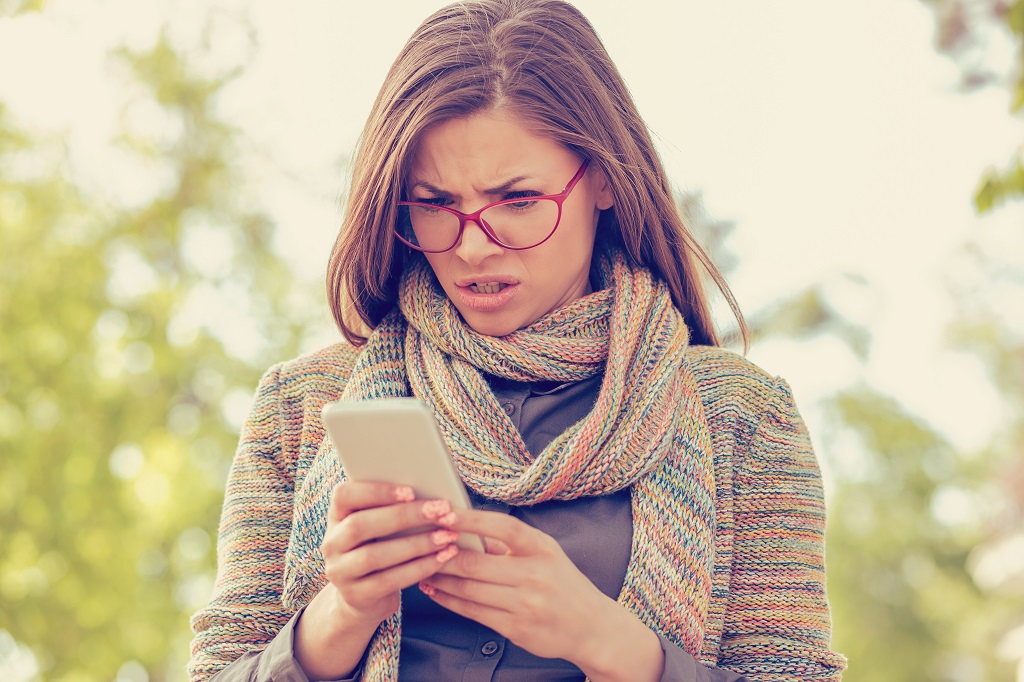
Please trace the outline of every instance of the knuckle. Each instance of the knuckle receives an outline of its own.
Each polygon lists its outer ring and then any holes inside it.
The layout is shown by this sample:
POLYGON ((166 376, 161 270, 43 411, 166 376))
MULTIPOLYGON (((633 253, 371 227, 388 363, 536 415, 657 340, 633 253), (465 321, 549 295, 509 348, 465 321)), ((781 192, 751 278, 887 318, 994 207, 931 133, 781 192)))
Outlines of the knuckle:
POLYGON ((528 614, 534 616, 542 610, 544 606, 544 601, 537 593, 531 593, 524 596, 521 601, 521 608, 528 614))
POLYGON ((376 599, 385 595, 395 593, 405 587, 399 575, 394 571, 371 576, 365 580, 368 591, 372 592, 376 599))
POLYGON ((374 571, 378 567, 377 562, 377 554, 372 547, 362 547, 350 553, 350 559, 353 570, 359 575, 366 575, 374 571))
POLYGON ((457 582, 456 587, 456 591, 466 598, 475 601, 481 597, 483 585, 477 581, 467 580, 462 580, 457 582))
POLYGON ((481 572, 482 568, 481 562, 483 556, 475 552, 460 552, 456 557, 457 565, 460 572, 467 576, 476 576, 481 572))
POLYGON ((339 507, 344 505, 344 502, 347 496, 348 484, 344 481, 335 485, 331 494, 331 501, 334 506, 339 507))
POLYGON ((324 571, 329 582, 337 587, 343 584, 345 577, 341 568, 336 564, 326 564, 324 571))
POLYGON ((340 527, 345 534, 353 538, 361 538, 366 529, 365 528, 366 525, 361 516, 356 514, 352 514, 345 517, 339 524, 340 527))

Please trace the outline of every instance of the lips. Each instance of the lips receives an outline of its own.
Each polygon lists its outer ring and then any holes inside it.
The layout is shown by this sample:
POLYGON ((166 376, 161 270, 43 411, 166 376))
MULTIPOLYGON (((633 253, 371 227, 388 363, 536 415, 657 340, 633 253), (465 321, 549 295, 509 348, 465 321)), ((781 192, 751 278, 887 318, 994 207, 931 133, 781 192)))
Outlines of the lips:
POLYGON ((455 285, 460 288, 467 288, 472 286, 502 284, 507 285, 518 284, 518 280, 511 276, 502 274, 490 273, 481 273, 481 274, 462 277, 455 281, 455 285))
POLYGON ((480 294, 497 294, 509 285, 509 284, 501 282, 478 282, 468 286, 468 288, 475 293, 480 294))
POLYGON ((514 298, 519 288, 518 283, 514 278, 502 275, 487 275, 485 276, 464 278, 455 282, 460 302, 465 308, 481 312, 494 312, 504 307, 514 298))

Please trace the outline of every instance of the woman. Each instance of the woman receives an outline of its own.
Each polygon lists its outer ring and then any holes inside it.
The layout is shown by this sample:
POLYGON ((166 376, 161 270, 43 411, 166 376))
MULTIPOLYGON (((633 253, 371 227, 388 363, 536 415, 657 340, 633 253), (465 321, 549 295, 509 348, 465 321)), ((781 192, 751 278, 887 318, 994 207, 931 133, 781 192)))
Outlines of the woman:
POLYGON ((719 345, 700 280, 703 267, 732 302, 723 280, 682 223, 648 133, 604 48, 585 18, 561 0, 479 0, 447 6, 426 20, 403 49, 384 83, 361 140, 345 220, 330 263, 328 287, 337 321, 349 342, 275 367, 263 379, 228 482, 219 546, 219 574, 212 602, 194 617, 193 680, 363 679, 370 680, 838 680, 846 662, 829 649, 829 614, 824 592, 822 492, 816 461, 787 386, 719 345), (318 416, 324 402, 411 395, 431 406, 475 505, 455 514, 444 501, 414 499, 410 488, 345 480, 318 416), (464 531, 485 537, 488 552, 460 551, 454 542, 464 531), (390 539, 393 533, 421 526, 428 518, 438 529, 390 539))

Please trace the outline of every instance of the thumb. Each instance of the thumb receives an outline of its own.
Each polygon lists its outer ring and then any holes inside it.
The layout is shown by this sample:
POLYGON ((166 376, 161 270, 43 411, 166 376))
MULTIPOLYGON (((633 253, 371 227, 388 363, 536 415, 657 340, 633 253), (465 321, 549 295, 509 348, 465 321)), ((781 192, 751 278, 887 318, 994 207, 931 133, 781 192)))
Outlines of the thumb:
POLYGON ((502 541, 494 538, 487 537, 483 538, 486 552, 487 554, 506 555, 511 554, 511 549, 502 541))

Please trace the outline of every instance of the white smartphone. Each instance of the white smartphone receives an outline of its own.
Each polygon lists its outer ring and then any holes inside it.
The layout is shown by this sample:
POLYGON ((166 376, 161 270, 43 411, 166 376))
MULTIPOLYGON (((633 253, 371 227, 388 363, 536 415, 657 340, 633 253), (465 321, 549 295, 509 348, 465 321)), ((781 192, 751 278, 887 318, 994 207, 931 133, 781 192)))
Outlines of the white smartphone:
MULTIPOLYGON (((442 439, 431 411, 417 398, 393 398, 352 402, 327 403, 322 410, 323 422, 348 478, 357 481, 380 481, 412 487, 418 500, 447 499, 454 510, 471 508, 470 500, 442 439)), ((461 533, 457 544, 463 548, 484 551, 482 540, 475 534, 461 533)), ((427 524, 410 532, 416 532, 434 527, 427 524)))

